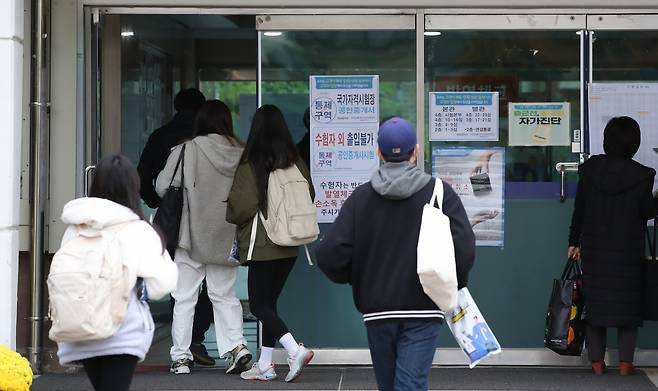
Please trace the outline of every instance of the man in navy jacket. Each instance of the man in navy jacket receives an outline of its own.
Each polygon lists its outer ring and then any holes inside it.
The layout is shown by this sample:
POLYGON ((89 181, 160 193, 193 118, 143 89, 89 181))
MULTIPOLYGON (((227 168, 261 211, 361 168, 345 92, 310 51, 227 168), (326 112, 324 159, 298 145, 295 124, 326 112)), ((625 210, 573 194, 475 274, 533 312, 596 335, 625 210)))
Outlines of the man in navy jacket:
MULTIPOLYGON (((366 326, 370 350, 379 390, 427 390, 429 373, 436 346, 439 329, 446 309, 439 309, 424 292, 416 271, 418 237, 420 229, 423 206, 429 201, 434 189, 435 180, 416 166, 418 148, 414 126, 403 118, 393 117, 382 124, 379 130, 377 154, 384 163, 373 175, 370 181, 357 188, 346 201, 333 225, 316 248, 319 268, 335 283, 351 283, 356 307, 363 315, 366 326)), ((444 197, 441 205, 435 204, 449 219, 454 244, 458 284, 459 288, 466 286, 469 272, 474 262, 475 237, 461 201, 449 185, 444 183, 444 197)))

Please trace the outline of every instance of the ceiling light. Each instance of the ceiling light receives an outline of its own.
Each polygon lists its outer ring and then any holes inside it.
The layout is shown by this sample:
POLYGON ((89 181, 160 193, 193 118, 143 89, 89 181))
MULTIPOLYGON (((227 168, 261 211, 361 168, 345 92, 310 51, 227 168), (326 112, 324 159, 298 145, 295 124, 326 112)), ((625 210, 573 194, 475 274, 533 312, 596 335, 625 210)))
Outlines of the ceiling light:
POLYGON ((122 31, 121 34, 122 37, 130 37, 134 36, 134 31, 122 31))
POLYGON ((424 34, 426 36, 437 36, 441 35, 441 32, 437 31, 425 31, 424 34))
POLYGON ((278 31, 266 31, 268 32, 264 32, 265 37, 266 36, 273 37, 277 37, 282 35, 282 32, 278 31))

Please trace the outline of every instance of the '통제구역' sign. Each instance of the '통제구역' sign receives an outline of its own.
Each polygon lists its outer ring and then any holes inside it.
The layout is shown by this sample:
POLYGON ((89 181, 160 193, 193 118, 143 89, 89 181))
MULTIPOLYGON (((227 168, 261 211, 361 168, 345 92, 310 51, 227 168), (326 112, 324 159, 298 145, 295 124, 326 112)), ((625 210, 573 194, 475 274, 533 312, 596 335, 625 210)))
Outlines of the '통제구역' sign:
POLYGON ((352 76, 310 76, 310 168, 316 193, 315 203, 318 215, 318 222, 325 223, 333 222, 345 201, 356 187, 370 180, 371 175, 378 167, 378 158, 376 152, 379 121, 379 104, 378 75, 352 76))

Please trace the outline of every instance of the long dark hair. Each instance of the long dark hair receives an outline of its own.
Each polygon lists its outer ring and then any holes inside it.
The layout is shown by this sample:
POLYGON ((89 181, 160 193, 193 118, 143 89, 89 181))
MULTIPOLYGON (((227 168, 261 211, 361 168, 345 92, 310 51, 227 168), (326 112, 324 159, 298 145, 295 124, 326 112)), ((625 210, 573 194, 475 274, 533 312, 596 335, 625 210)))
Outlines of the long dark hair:
POLYGON ((269 175, 273 170, 289 168, 298 161, 299 155, 283 115, 281 111, 274 105, 263 105, 256 112, 253 118, 249 136, 241 159, 242 163, 249 163, 253 169, 255 174, 259 200, 259 209, 264 213, 267 209, 267 188, 269 175))
POLYGON ((208 100, 202 105, 197 114, 194 125, 193 133, 193 137, 211 134, 218 134, 226 137, 232 145, 239 142, 234 134, 232 118, 230 110, 226 104, 219 100, 208 100))
MULTIPOLYGON (((140 205, 140 179, 136 169, 129 159, 122 155, 118 154, 114 154, 105 157, 97 163, 89 194, 90 197, 103 198, 114 202, 124 206, 130 209, 142 220, 146 221, 140 205)), ((164 252, 164 241, 160 232, 156 229, 163 245, 164 252)))
POLYGON ((603 148, 606 155, 629 159, 632 159, 637 152, 641 143, 641 134, 639 124, 632 117, 625 116, 611 118, 604 129, 604 135, 603 148))

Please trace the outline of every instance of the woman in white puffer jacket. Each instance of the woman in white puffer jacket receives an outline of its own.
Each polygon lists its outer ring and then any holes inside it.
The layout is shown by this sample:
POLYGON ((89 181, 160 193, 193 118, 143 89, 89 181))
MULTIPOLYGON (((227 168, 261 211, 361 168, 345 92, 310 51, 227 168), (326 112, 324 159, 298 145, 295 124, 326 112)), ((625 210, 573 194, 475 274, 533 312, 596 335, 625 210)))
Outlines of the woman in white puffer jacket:
POLYGON ((58 356, 62 365, 78 361, 82 363, 95 390, 128 390, 138 361, 142 361, 150 347, 155 328, 148 304, 141 288, 142 282, 149 299, 159 299, 173 291, 177 282, 177 269, 164 247, 161 237, 151 225, 144 219, 139 202, 139 176, 133 165, 125 156, 111 155, 101 160, 97 166, 89 197, 76 199, 65 204, 61 220, 69 225, 62 240, 62 246, 83 230, 109 230, 114 227, 120 258, 125 268, 128 283, 133 286, 124 320, 115 334, 108 338, 90 341, 58 343, 58 356))

